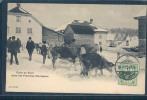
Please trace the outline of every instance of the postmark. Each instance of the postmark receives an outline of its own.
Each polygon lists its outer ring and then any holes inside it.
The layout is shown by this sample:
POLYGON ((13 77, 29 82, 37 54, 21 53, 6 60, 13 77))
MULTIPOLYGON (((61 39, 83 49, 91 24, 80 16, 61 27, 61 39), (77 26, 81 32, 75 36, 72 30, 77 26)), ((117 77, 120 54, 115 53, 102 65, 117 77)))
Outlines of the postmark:
POLYGON ((139 62, 137 58, 131 55, 124 55, 120 57, 119 57, 116 62, 115 65, 115 71, 118 77, 118 84, 121 85, 136 86, 137 84, 137 77, 139 73, 139 62))

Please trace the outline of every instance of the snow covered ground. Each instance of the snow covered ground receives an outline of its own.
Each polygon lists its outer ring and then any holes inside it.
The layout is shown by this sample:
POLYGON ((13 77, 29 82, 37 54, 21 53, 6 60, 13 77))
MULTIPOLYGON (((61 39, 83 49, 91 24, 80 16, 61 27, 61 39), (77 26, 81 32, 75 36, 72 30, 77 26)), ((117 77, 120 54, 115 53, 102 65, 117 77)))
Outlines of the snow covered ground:
MULTIPOLYGON (((25 49, 22 53, 18 54, 19 63, 21 64, 17 65, 14 62, 12 66, 9 63, 9 55, 11 54, 8 54, 6 70, 6 91, 13 92, 42 92, 71 93, 101 93, 114 94, 112 93, 119 94, 143 94, 145 90, 145 57, 143 58, 138 58, 139 61, 141 65, 139 74, 137 78, 137 86, 132 86, 118 85, 118 78, 113 67, 113 72, 111 73, 106 70, 103 71, 104 75, 102 77, 99 71, 97 77, 94 76, 94 70, 90 71, 88 77, 85 77, 80 75, 81 67, 77 61, 76 65, 77 71, 75 71, 72 63, 68 61, 58 59, 56 63, 56 70, 52 70, 52 64, 51 59, 47 59, 45 64, 43 64, 43 57, 35 52, 33 54, 32 61, 30 61, 29 62, 27 53, 25 49)), ((111 53, 107 51, 104 51, 100 54, 103 56, 109 61, 115 63, 117 58, 117 54, 115 53, 111 53)))

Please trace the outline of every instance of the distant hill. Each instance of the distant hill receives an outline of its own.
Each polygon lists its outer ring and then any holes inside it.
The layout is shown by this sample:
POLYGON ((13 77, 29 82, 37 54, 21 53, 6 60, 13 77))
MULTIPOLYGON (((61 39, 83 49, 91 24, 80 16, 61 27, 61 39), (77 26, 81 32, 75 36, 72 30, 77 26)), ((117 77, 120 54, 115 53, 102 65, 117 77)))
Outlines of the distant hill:
POLYGON ((138 30, 136 29, 124 28, 120 29, 122 28, 111 28, 113 29, 109 29, 111 30, 111 34, 115 34, 114 40, 117 41, 123 41, 127 38, 128 34, 130 37, 137 36, 138 36, 138 30))

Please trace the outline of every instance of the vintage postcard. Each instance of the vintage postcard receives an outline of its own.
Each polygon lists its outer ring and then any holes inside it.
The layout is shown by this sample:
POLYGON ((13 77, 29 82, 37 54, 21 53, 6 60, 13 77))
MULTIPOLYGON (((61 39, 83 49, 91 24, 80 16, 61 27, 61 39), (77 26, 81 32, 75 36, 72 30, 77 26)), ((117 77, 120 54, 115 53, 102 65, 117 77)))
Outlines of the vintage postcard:
POLYGON ((71 93, 106 94, 145 94, 145 84, 146 62, 146 19, 147 5, 134 5, 92 4, 61 4, 39 3, 8 3, 7 20, 7 29, 6 74, 6 81, 5 92, 24 92, 47 93, 71 93))

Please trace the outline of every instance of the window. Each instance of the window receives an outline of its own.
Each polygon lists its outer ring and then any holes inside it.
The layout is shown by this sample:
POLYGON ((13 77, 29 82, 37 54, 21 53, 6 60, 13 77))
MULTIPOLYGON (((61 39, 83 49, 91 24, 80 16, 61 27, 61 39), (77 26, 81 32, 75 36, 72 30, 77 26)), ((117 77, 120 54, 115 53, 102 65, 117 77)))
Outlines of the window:
POLYGON ((9 27, 7 27, 7 33, 9 33, 9 27))
POLYGON ((28 34, 32 34, 32 28, 28 28, 27 31, 28 34))
POLYGON ((102 39, 102 35, 99 35, 99 39, 102 39))
POLYGON ((99 42, 99 45, 102 45, 102 42, 99 42))
POLYGON ((21 33, 21 28, 20 27, 16 27, 16 33, 21 33))
POLYGON ((21 22, 21 16, 16 16, 16 22, 21 22))

